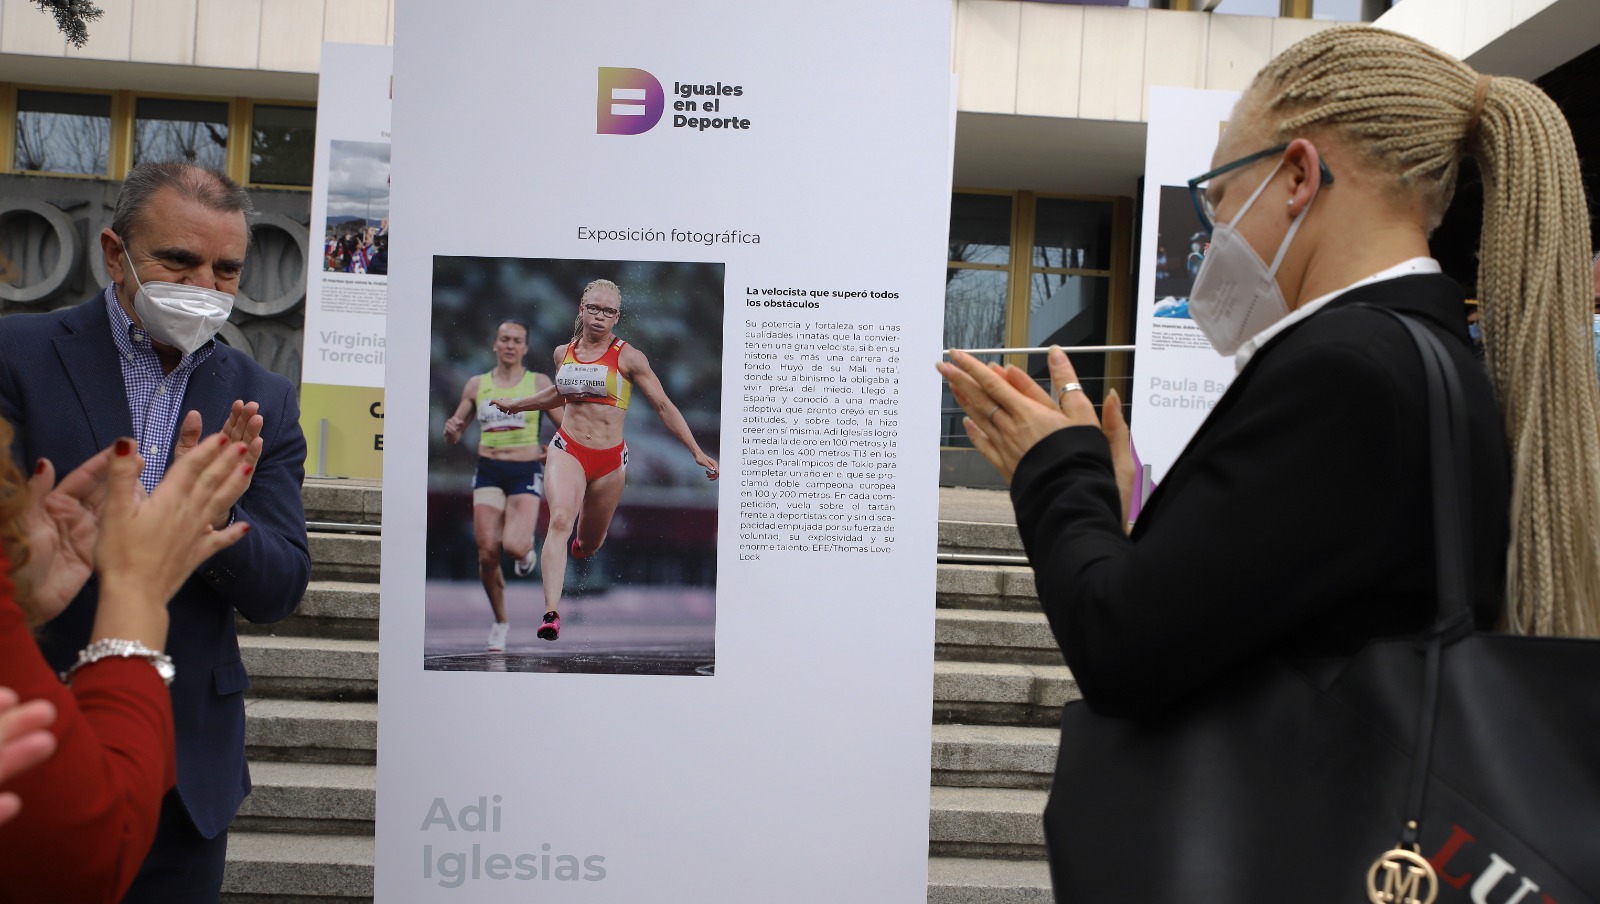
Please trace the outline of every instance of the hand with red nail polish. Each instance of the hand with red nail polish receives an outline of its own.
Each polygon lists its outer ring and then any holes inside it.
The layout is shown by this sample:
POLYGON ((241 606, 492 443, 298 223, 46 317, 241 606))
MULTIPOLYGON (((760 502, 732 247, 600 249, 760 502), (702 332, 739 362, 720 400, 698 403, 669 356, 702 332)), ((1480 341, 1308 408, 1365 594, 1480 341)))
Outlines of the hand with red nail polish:
POLYGON ((243 537, 248 527, 241 522, 217 531, 212 525, 213 513, 227 510, 249 484, 248 466, 238 464, 248 448, 225 437, 219 442, 198 442, 168 468, 161 482, 147 496, 139 483, 140 468, 131 458, 113 457, 107 477, 110 489, 102 511, 94 561, 101 583, 94 635, 140 639, 158 650, 165 641, 167 603, 201 562, 243 537), (101 624, 106 617, 114 620, 112 624, 101 624))
MULTIPOLYGON (((259 403, 235 400, 221 429, 215 436, 217 444, 224 447, 238 443, 239 453, 253 467, 262 454, 263 442, 261 435, 264 424, 259 403)), ((174 447, 174 462, 202 445, 203 422, 199 411, 190 410, 180 423, 177 442, 174 447)), ((211 513, 211 525, 218 530, 228 525, 234 505, 238 500, 237 495, 211 513)), ((240 490, 240 497, 249 486, 247 482, 240 490)))
POLYGON ((86 461, 57 484, 53 463, 39 458, 27 486, 29 502, 25 522, 28 557, 20 564, 14 562, 11 573, 18 601, 31 626, 41 624, 57 616, 84 586, 93 571, 93 552, 98 530, 97 513, 105 498, 107 469, 114 453, 128 456, 142 470, 142 463, 131 440, 124 440, 86 461))

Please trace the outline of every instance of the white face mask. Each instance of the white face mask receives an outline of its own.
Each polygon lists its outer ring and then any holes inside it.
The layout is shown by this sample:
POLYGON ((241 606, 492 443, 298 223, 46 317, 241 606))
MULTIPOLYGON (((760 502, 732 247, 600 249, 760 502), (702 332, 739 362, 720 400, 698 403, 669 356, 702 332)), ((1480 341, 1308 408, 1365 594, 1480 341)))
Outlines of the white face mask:
POLYGON ((1288 307, 1274 276, 1310 206, 1309 202, 1294 219, 1270 266, 1264 264, 1253 248, 1235 228, 1283 165, 1282 159, 1228 224, 1215 224, 1211 243, 1190 292, 1189 311, 1193 320, 1220 355, 1233 355, 1244 342, 1287 315, 1288 307))
POLYGON ((154 280, 147 284, 140 281, 124 241, 125 260, 138 288, 134 298, 134 309, 144 328, 154 340, 178 349, 186 356, 210 341, 227 321, 234 304, 234 295, 202 287, 154 280))

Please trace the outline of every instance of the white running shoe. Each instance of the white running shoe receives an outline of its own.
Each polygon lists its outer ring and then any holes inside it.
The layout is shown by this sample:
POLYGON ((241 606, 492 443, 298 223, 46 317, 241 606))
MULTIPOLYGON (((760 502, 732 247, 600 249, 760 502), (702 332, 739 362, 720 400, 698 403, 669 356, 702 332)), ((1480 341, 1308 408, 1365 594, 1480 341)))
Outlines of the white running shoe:
POLYGON ((516 576, 523 577, 529 576, 533 571, 538 560, 537 545, 531 545, 527 554, 513 565, 513 571, 516 576))
POLYGON ((492 626, 488 635, 486 649, 490 652, 504 652, 509 628, 509 622, 496 622, 492 626))

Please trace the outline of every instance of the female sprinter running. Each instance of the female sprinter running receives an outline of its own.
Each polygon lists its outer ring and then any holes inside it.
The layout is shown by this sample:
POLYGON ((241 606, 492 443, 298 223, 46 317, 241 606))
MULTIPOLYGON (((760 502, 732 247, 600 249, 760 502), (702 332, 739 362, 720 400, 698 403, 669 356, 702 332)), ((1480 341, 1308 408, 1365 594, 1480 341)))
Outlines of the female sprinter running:
POLYGON ((546 613, 537 635, 550 642, 558 639, 560 628, 558 605, 563 591, 567 553, 580 559, 593 555, 602 546, 624 487, 627 450, 622 433, 632 390, 635 386, 655 409, 665 426, 693 455, 710 480, 718 479, 718 463, 699 447, 680 411, 669 399, 644 354, 611 332, 621 313, 621 289, 613 282, 602 279, 591 282, 582 292, 572 340, 554 349, 555 386, 528 398, 492 400, 492 404, 508 413, 562 408, 564 418, 548 449, 546 498, 550 506, 550 522, 543 548, 546 613))
MULTIPOLYGON (((451 445, 460 442, 475 408, 480 425, 479 458, 473 482, 473 523, 481 578, 494 618, 485 648, 490 651, 504 651, 509 627, 504 600, 505 583, 500 564, 501 550, 517 560, 513 572, 520 577, 532 573, 537 557, 533 539, 544 483, 544 451, 539 442, 539 417, 536 411, 531 420, 521 413, 508 413, 486 403, 491 400, 529 395, 552 385, 548 377, 527 370, 522 362, 527 350, 528 329, 522 322, 507 319, 498 324, 493 347, 497 363, 491 371, 468 379, 456 410, 445 424, 444 436, 451 445)), ((559 426, 560 414, 551 414, 559 426)))

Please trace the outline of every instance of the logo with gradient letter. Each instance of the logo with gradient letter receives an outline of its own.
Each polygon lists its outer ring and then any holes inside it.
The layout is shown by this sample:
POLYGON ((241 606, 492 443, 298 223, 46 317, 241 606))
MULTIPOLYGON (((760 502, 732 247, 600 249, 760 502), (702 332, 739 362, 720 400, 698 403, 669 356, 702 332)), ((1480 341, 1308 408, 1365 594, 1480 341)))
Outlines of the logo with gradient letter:
POLYGON ((647 71, 635 68, 599 67, 598 74, 597 116, 597 134, 637 135, 647 131, 658 123, 665 108, 664 91, 659 81, 647 71))

